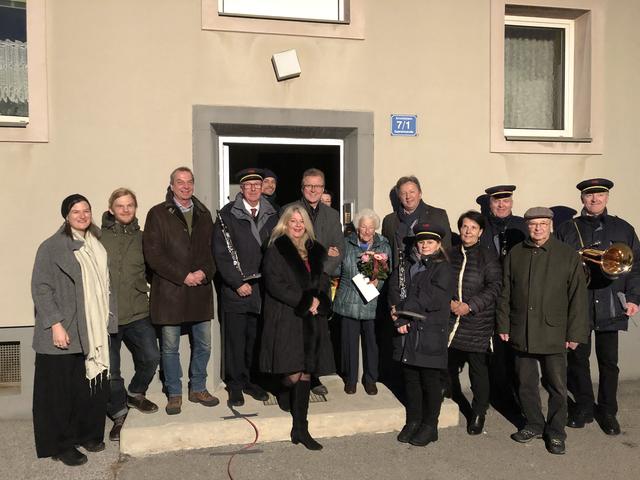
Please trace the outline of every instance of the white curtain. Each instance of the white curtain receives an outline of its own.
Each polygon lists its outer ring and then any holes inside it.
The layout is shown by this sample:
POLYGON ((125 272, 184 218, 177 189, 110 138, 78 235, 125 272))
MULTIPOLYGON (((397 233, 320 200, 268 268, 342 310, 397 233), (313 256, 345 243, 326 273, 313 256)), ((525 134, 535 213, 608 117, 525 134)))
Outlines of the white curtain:
POLYGON ((557 59, 558 46, 561 40, 558 36, 545 34, 538 35, 527 29, 526 34, 505 35, 505 128, 561 129, 562 112, 557 110, 563 106, 561 98, 562 94, 562 61, 557 59))
POLYGON ((19 41, 4 40, 0 40, 0 101, 15 103, 26 103, 28 99, 27 66, 27 43, 19 41))

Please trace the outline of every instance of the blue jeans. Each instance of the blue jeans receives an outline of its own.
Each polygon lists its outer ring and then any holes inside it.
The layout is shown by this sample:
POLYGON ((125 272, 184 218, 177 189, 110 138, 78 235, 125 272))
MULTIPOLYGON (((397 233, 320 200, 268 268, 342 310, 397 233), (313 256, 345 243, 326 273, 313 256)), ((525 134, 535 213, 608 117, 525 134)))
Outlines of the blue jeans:
POLYGON ((127 414, 127 391, 124 386, 124 380, 121 375, 120 367, 121 363, 121 346, 123 342, 131 353, 134 365, 135 372, 128 387, 129 394, 144 394, 152 380, 160 360, 160 355, 155 330, 150 321, 149 317, 147 317, 119 327, 116 334, 110 335, 110 347, 109 351, 110 361, 110 393, 107 405, 107 413, 112 419, 127 414))
MULTIPOLYGON (((201 392, 206 390, 207 367, 211 351, 211 321, 206 321, 188 324, 190 331, 191 355, 189 371, 189 390, 193 392, 201 392)), ((171 325, 162 327, 162 345, 161 354, 162 364, 165 380, 165 388, 168 396, 182 396, 182 370, 180 360, 179 348, 181 333, 181 325, 171 325)))

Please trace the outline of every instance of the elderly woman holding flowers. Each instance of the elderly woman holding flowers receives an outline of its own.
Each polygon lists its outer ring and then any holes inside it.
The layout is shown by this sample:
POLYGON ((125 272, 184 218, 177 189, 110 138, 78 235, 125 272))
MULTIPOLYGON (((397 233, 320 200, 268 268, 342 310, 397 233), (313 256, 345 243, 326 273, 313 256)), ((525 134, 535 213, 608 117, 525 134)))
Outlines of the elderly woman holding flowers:
POLYGON ((355 394, 358 379, 359 363, 359 338, 362 333, 363 340, 363 352, 364 374, 362 379, 366 393, 370 395, 377 395, 376 383, 378 376, 378 348, 375 336, 375 323, 378 297, 367 302, 353 281, 354 277, 361 273, 375 287, 380 291, 389 273, 391 249, 388 240, 376 232, 380 225, 380 218, 373 210, 365 209, 356 214, 354 221, 357 230, 345 239, 345 252, 341 266, 339 286, 336 295, 333 308, 334 313, 341 317, 341 346, 342 368, 345 384, 344 390, 348 394, 355 394))

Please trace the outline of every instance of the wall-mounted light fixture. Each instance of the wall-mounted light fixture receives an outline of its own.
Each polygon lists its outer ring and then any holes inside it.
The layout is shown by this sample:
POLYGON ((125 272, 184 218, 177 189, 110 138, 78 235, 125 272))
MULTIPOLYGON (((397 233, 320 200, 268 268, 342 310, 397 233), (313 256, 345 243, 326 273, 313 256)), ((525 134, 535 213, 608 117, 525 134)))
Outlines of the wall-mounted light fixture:
POLYGON ((301 70, 296 50, 292 49, 286 51, 273 54, 271 61, 278 81, 282 81, 288 79, 300 76, 301 70))

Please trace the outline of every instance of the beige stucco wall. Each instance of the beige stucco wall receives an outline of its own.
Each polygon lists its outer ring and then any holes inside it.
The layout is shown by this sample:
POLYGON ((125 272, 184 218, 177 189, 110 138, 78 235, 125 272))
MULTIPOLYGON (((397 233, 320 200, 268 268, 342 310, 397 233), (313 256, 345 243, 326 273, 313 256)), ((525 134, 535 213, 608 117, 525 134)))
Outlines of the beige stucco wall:
POLYGON ((414 173, 422 179, 426 201, 448 209, 452 221, 464 210, 475 207, 475 198, 489 185, 505 182, 518 184, 515 209, 518 214, 534 204, 579 206, 575 183, 584 177, 607 176, 616 182, 609 209, 640 227, 639 195, 637 191, 640 111, 640 70, 639 43, 640 3, 634 0, 619 0, 606 2, 604 155, 589 156, 489 153, 490 103, 490 4, 489 0, 406 0, 402 2, 375 0, 365 1, 365 40, 353 40, 207 31, 201 29, 201 0, 153 0, 94 2, 75 0, 47 1, 47 56, 49 99, 49 142, 40 144, 0 143, 4 229, 0 245, 0 326, 32 325, 32 305, 29 293, 31 267, 37 245, 60 225, 59 207, 62 197, 77 191, 89 196, 96 213, 103 211, 111 189, 125 184, 138 192, 141 218, 163 197, 169 171, 178 164, 192 164, 192 108, 193 104, 373 111, 375 116, 374 208, 382 215, 390 210, 386 194, 399 174, 414 173), (302 69, 302 77, 281 83, 275 82, 270 55, 291 48, 297 49, 302 69), (389 136, 389 114, 412 113, 419 115, 419 136, 411 139, 389 136))

